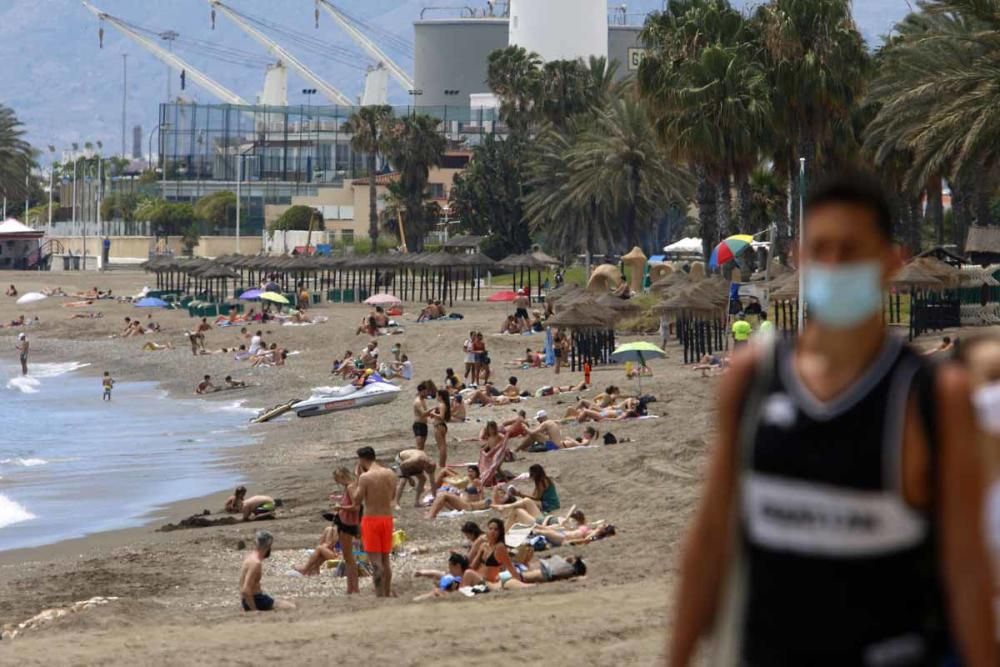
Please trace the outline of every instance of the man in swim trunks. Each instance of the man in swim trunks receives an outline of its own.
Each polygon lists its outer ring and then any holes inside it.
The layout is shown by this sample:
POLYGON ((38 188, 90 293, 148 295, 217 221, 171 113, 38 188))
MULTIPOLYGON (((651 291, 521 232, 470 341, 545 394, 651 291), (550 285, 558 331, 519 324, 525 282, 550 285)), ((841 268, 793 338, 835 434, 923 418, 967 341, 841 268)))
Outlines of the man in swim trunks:
POLYGON ((426 486, 430 486, 433 493, 434 489, 433 481, 435 477, 436 465, 423 449, 408 449, 400 452, 397 456, 397 462, 399 466, 399 480, 394 499, 394 509, 400 509, 399 504, 406 485, 413 485, 415 480, 416 487, 414 507, 420 507, 423 496, 423 491, 426 486))
POLYGON ((295 609, 295 605, 291 601, 277 600, 262 592, 261 585, 263 561, 270 556, 273 541, 273 537, 268 531, 259 531, 255 537, 255 548, 245 559, 241 569, 239 586, 242 606, 245 612, 295 609))
POLYGON ((373 568, 373 581, 377 597, 392 597, 391 582, 392 575, 390 558, 393 540, 393 521, 392 508, 396 487, 396 474, 378 463, 374 449, 367 445, 357 450, 361 474, 358 481, 358 490, 355 502, 363 506, 364 512, 361 522, 362 546, 373 568))
POLYGON ((415 447, 419 450, 424 450, 429 430, 428 429, 427 417, 428 409, 425 401, 427 394, 427 382, 421 382, 417 387, 417 395, 413 403, 414 423, 413 421, 412 429, 415 439, 415 447))
POLYGON ((198 384, 195 390, 195 394, 202 394, 211 393, 217 391, 218 389, 211 381, 211 375, 205 375, 202 382, 198 384))
POLYGON ((260 495, 246 499, 243 503, 242 515, 244 521, 249 521, 269 519, 273 519, 278 502, 270 496, 260 495))
POLYGON ((558 444, 564 440, 558 422, 549 420, 545 410, 539 410, 536 414, 536 419, 539 425, 534 428, 529 428, 526 436, 515 450, 520 451, 525 451, 534 444, 544 444, 547 450, 551 450, 560 449, 558 444))

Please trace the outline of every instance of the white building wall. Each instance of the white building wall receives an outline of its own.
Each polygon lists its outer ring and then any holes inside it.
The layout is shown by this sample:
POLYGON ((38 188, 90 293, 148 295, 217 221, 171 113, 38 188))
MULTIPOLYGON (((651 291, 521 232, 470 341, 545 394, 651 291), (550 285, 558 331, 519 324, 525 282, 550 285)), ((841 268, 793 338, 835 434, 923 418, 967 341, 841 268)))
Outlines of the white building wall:
POLYGON ((591 56, 608 57, 608 16, 607 0, 510 0, 509 44, 523 47, 528 51, 538 53, 544 61, 586 59, 591 56))

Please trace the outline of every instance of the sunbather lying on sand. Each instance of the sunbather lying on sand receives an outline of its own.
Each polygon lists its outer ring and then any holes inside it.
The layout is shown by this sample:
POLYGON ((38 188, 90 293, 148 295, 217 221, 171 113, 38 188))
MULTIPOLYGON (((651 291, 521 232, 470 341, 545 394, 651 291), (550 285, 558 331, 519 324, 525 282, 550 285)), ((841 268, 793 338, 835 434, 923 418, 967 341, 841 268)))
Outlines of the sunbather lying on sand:
POLYGON ((142 346, 142 351, 155 351, 170 350, 174 349, 173 344, 169 341, 163 344, 153 341, 148 341, 142 346))
POLYGON ((629 398, 616 405, 607 408, 599 409, 593 409, 583 408, 578 410, 573 408, 567 410, 566 417, 575 419, 579 422, 592 421, 614 421, 634 418, 639 416, 640 404, 639 400, 634 398, 629 398))
POLYGON ((554 546, 560 546, 564 543, 584 539, 594 530, 587 522, 584 513, 580 510, 574 508, 569 514, 568 520, 562 520, 555 525, 540 525, 532 528, 532 533, 546 538, 548 542, 554 546))
POLYGON ((543 397, 561 394, 564 393, 575 393, 587 390, 588 386, 585 381, 582 381, 576 385, 560 386, 556 386, 546 385, 539 388, 535 393, 535 397, 543 397))
POLYGON ((579 438, 565 438, 560 444, 560 448, 565 449, 589 446, 593 444, 597 444, 599 433, 596 428, 589 426, 585 428, 583 436, 579 438))
POLYGON ((67 317, 67 319, 98 319, 103 318, 103 312, 88 312, 86 313, 75 313, 67 317))
POLYGON ((709 372, 714 371, 725 371, 729 364, 729 357, 721 354, 703 355, 698 364, 692 366, 692 370, 701 371, 703 377, 707 377, 709 372))

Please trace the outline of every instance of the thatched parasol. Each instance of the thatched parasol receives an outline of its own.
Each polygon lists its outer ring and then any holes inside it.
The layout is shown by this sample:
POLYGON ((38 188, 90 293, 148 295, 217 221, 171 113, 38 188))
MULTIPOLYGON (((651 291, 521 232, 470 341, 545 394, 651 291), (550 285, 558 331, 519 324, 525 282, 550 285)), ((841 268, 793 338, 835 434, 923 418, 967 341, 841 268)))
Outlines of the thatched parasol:
POLYGON ((595 305, 578 304, 558 313, 546 321, 547 325, 551 326, 577 328, 595 328, 606 329, 611 328, 618 315, 612 311, 595 305))
POLYGON ((700 294, 696 293, 692 290, 685 290, 670 297, 653 308, 653 312, 657 314, 674 314, 684 312, 712 313, 719 310, 719 306, 715 303, 700 294))
POLYGON ((939 279, 929 273, 920 266, 912 262, 904 266, 893 277, 890 282, 895 285, 905 287, 913 288, 917 287, 926 288, 939 288, 943 287, 943 282, 939 279))
POLYGON ((195 275, 205 279, 234 279, 239 278, 239 274, 230 268, 223 265, 214 264, 205 266, 198 270, 195 275))
POLYGON ((926 273, 938 279, 947 287, 958 287, 962 273, 960 269, 938 259, 930 256, 913 258, 911 264, 916 265, 926 273))
POLYGON ((643 310, 640 306, 631 300, 621 298, 609 293, 600 296, 593 301, 597 306, 610 309, 622 315, 633 315, 643 310))
POLYGON ((561 261, 549 255, 542 250, 538 249, 529 254, 534 259, 544 263, 545 266, 559 266, 563 263, 561 261))
POLYGON ((568 283, 547 292, 545 296, 545 300, 554 304, 583 291, 583 288, 574 284, 568 283))

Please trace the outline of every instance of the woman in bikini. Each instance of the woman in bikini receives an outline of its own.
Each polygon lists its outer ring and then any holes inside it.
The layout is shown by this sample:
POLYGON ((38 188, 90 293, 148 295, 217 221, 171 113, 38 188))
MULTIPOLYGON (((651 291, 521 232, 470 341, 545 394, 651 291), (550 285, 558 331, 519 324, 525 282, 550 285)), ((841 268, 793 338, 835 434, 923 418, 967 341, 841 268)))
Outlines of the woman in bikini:
POLYGON ((428 416, 432 419, 435 442, 438 448, 439 457, 438 464, 439 469, 444 469, 447 463, 447 444, 448 422, 452 420, 451 398, 448 392, 442 389, 437 392, 437 403, 435 407, 428 411, 428 416))
POLYGON ((525 588, 533 585, 523 583, 521 574, 516 568, 510 556, 508 548, 505 542, 505 531, 503 522, 498 518, 489 519, 485 546, 478 554, 463 577, 463 585, 470 586, 484 583, 492 590, 496 590, 516 588, 525 588))
POLYGON ((435 518, 444 509, 466 511, 485 509, 490 505, 484 498, 479 466, 471 465, 467 467, 467 477, 459 479, 448 479, 449 470, 442 470, 438 478, 438 489, 433 502, 426 516, 430 519, 435 518), (447 481, 447 487, 442 483, 447 481))
POLYGON ((354 475, 345 467, 340 467, 334 473, 334 480, 343 487, 343 493, 338 497, 331 494, 331 500, 335 501, 333 522, 337 528, 345 567, 348 594, 359 593, 357 564, 354 555, 353 546, 354 540, 361 538, 359 529, 361 508, 354 501, 354 497, 357 491, 357 485, 354 475))
POLYGON ((542 536, 551 544, 557 547, 572 541, 585 540, 589 536, 593 529, 588 525, 585 515, 581 510, 575 509, 570 513, 569 517, 575 524, 575 528, 569 530, 564 524, 556 526, 538 526, 532 529, 533 534, 542 536))

